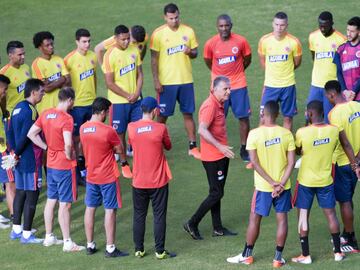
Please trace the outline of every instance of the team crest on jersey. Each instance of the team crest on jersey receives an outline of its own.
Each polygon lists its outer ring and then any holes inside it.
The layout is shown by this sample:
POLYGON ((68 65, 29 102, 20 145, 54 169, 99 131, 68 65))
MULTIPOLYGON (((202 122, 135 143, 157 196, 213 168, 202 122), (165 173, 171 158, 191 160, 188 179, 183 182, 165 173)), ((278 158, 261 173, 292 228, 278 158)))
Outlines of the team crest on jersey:
POLYGON ((177 53, 179 52, 183 52, 185 48, 185 46, 183 45, 178 45, 178 46, 167 49, 167 51, 168 55, 172 55, 177 53))
POLYGON ((286 52, 290 52, 290 47, 286 46, 285 49, 286 52))
POLYGON ((320 139, 316 140, 313 142, 313 146, 317 146, 325 144, 327 144, 331 141, 330 140, 329 138, 323 138, 325 139, 320 139))
POLYGON ((17 92, 20 93, 25 89, 25 82, 21 84, 17 87, 17 92))
POLYGON ((331 51, 329 52, 320 52, 316 53, 315 57, 317 60, 329 58, 333 58, 335 53, 331 51))
POLYGON ((57 72, 59 73, 56 73, 50 76, 48 79, 49 82, 55 81, 59 79, 60 79, 61 75, 61 72, 57 72))
POLYGON ((56 65, 60 70, 62 66, 61 65, 61 64, 57 63, 56 65))
POLYGON ((146 127, 141 127, 137 128, 137 132, 138 134, 147 132, 151 132, 152 130, 152 126, 144 126, 146 127))
POLYGON ((182 38, 186 43, 188 41, 188 37, 187 36, 183 36, 182 38))
POLYGON ((57 118, 57 114, 55 113, 51 113, 47 115, 46 114, 46 119, 56 119, 57 118))
POLYGON ((236 54, 236 52, 237 54, 239 50, 238 47, 233 47, 232 49, 232 53, 236 54))
POLYGON ((26 76, 30 78, 30 74, 27 70, 25 73, 26 76))
POLYGON ((236 61, 236 57, 234 56, 228 56, 230 57, 226 57, 218 59, 218 64, 221 65, 222 65, 234 62, 236 61))
POLYGON ((120 69, 120 76, 122 76, 134 70, 135 68, 135 63, 131 63, 130 65, 126 66, 125 67, 120 69))
POLYGON ((136 55, 135 54, 131 54, 131 57, 134 61, 136 59, 136 55))
POLYGON ((16 108, 15 110, 14 108, 12 115, 14 116, 20 113, 21 109, 22 108, 16 108))
POLYGON ((331 43, 331 47, 334 49, 338 48, 337 47, 337 44, 333 43, 332 45, 331 43))
POLYGON ((269 140, 266 140, 265 143, 265 147, 268 147, 276 144, 280 144, 281 140, 279 137, 269 140))
POLYGON ((85 134, 86 133, 95 133, 96 131, 96 127, 87 127, 83 129, 83 133, 85 134))
POLYGON ((89 69, 91 70, 88 70, 80 74, 80 81, 84 80, 85 79, 94 75, 94 69, 89 69))
POLYGON ((346 62, 342 64, 342 68, 344 72, 345 71, 352 69, 359 68, 359 60, 354 60, 352 61, 346 62))
POLYGON ((92 60, 89 62, 93 65, 95 65, 95 64, 94 60, 92 60))
POLYGON ((360 58, 360 50, 355 53, 355 54, 357 58, 360 58))
POLYGON ((269 58, 269 62, 284 62, 288 60, 288 55, 286 54, 282 54, 284 55, 270 55, 269 58))
POLYGON ((351 123, 356 119, 360 117, 360 112, 356 112, 350 116, 348 120, 349 122, 350 123, 351 123))

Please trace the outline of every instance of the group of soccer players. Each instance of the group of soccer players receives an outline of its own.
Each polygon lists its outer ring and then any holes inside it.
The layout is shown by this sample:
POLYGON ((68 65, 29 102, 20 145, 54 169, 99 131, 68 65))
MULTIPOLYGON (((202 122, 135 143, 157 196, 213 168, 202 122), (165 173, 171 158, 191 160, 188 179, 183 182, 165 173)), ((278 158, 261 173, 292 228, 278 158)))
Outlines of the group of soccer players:
MULTIPOLYGON (((116 209, 122 206, 118 178, 120 174, 115 161, 120 161, 122 176, 133 179, 134 226, 135 257, 145 256, 144 243, 145 222, 149 200, 153 203, 156 258, 161 259, 176 256, 165 249, 166 214, 168 195, 168 182, 172 177, 163 152, 172 148, 165 124, 168 117, 174 114, 177 101, 180 105, 189 142, 188 154, 202 161, 209 181, 209 194, 192 218, 183 226, 194 240, 202 240, 198 227, 203 216, 210 210, 213 218, 213 236, 229 236, 237 234, 222 226, 220 211, 229 162, 235 155, 227 144, 225 118, 230 107, 239 121, 240 145, 240 156, 254 172, 255 188, 244 250, 239 255, 226 259, 231 263, 251 264, 253 260, 252 251, 259 233, 262 216, 268 216, 272 205, 275 209, 278 227, 273 267, 281 267, 286 263, 282 256, 288 230, 287 213, 294 203, 298 209, 299 223, 298 229, 303 253, 291 261, 306 264, 312 263, 308 240, 309 214, 315 194, 327 219, 333 242, 335 261, 341 261, 345 256, 343 252, 359 252, 353 225, 354 214, 352 200, 357 180, 360 176, 360 102, 360 56, 360 17, 353 17, 347 23, 347 38, 333 28, 333 18, 330 12, 324 11, 318 16, 319 29, 309 35, 309 47, 314 61, 311 84, 306 109, 307 126, 298 130, 294 139, 292 134, 293 118, 297 113, 295 71, 301 64, 302 50, 299 40, 287 32, 288 18, 284 12, 277 12, 272 21, 273 31, 259 39, 258 50, 261 65, 266 71, 260 111, 260 127, 250 131, 249 117, 251 113, 245 71, 252 61, 251 47, 245 37, 232 32, 232 19, 226 14, 218 16, 216 23, 218 33, 205 43, 203 58, 211 73, 212 84, 209 98, 202 105, 199 115, 200 153, 196 140, 194 89, 191 62, 198 54, 198 43, 193 29, 180 22, 180 10, 172 3, 164 7, 165 24, 154 30, 150 42, 152 76, 157 99, 142 96, 143 77, 142 62, 146 54, 148 37, 143 27, 138 25, 128 28, 124 25, 115 26, 114 35, 96 45, 95 52, 90 50, 91 33, 85 29, 78 29, 75 34, 76 48, 63 59, 54 54, 54 36, 49 32, 37 32, 33 38, 34 47, 40 50, 30 69, 25 63, 25 49, 21 41, 10 41, 6 47, 10 62, 0 69, 0 86, 1 112, 4 120, 0 127, 0 144, 3 157, 0 181, 6 183, 6 196, 12 221, 11 240, 20 239, 21 243, 41 243, 45 246, 63 244, 64 252, 85 251, 90 255, 97 251, 94 239, 94 219, 96 208, 103 203, 105 209, 106 257, 117 257, 129 255, 115 247, 116 209), (70 238, 71 205, 76 199, 76 187, 86 178, 85 215, 86 247, 78 245, 70 238), (46 239, 35 238, 32 225, 43 177, 42 164, 46 170, 47 200, 44 212, 46 239), (295 164, 295 153, 302 156, 294 199, 292 203, 289 178, 295 164), (96 69, 99 62, 104 73, 108 99, 97 97, 96 69), (59 201, 58 217, 63 239, 59 240, 53 233, 54 209, 59 201), (335 209, 336 200, 339 202, 344 230, 340 237, 340 228, 335 209), (283 128, 275 124, 281 108, 284 120, 283 128), (134 155, 132 171, 126 157, 134 155), (126 148, 126 132, 129 126, 129 144, 126 148), (104 124, 109 113, 109 125, 104 124)), ((6 218, 1 217, 0 225, 6 227, 6 218)))

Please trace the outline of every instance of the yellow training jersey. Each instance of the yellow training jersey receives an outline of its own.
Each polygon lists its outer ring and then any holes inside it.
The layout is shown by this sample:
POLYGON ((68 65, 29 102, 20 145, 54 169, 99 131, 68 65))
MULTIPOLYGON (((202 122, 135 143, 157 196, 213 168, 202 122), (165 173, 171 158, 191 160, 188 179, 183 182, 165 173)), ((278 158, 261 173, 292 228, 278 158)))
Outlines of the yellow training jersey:
POLYGON ((311 85, 318 87, 323 88, 327 81, 337 79, 336 72, 336 66, 333 62, 334 55, 339 45, 340 45, 346 41, 346 37, 339 32, 335 30, 329 37, 325 37, 319 29, 309 34, 309 49, 314 52, 314 60, 312 74, 312 80, 311 85))
POLYGON ((301 128, 296 132, 296 147, 302 148, 302 159, 297 180, 301 185, 309 187, 324 187, 330 185, 333 181, 331 174, 332 170, 332 157, 335 150, 339 143, 339 130, 336 126, 323 124, 325 125, 312 125, 301 128))
POLYGON ((277 40, 273 34, 274 33, 269 33, 261 38, 258 45, 258 54, 265 56, 265 80, 264 85, 271 87, 287 87, 295 84, 294 57, 302 55, 302 50, 300 42, 297 38, 289 34, 288 34, 281 40, 277 40))
MULTIPOLYGON (((338 127, 340 132, 344 131, 353 149, 355 155, 359 154, 360 148, 360 103, 353 101, 338 104, 329 112, 328 117, 330 123, 338 127)), ((345 153, 340 143, 335 152, 336 163, 340 166, 346 165, 350 163, 348 158, 345 153)))
POLYGON ((87 51, 86 55, 83 55, 76 50, 74 50, 67 55, 64 59, 65 65, 70 74, 71 78, 72 86, 75 91, 75 101, 74 106, 90 106, 96 97, 96 67, 97 59, 95 53, 91 51, 87 51))
MULTIPOLYGON (((0 137, 3 141, 3 143, 0 142, 0 153, 3 153, 6 149, 7 148, 6 145, 6 138, 4 124, 2 120, 0 120, 0 137)), ((2 110, 0 108, 0 119, 4 118, 3 117, 2 110)))
MULTIPOLYGON (((251 130, 248 136, 246 150, 256 150, 260 165, 274 181, 279 182, 284 174, 287 163, 287 152, 295 150, 294 138, 289 130, 279 126, 264 126, 264 125, 252 130, 251 130)), ((260 191, 269 192, 273 192, 273 187, 254 170, 255 189, 260 191)), ((285 185, 285 189, 290 189, 291 184, 289 179, 285 185)))
POLYGON ((30 69, 28 65, 24 64, 17 68, 16 68, 9 64, 0 69, 0 74, 7 76, 10 80, 10 84, 7 91, 6 96, 6 107, 10 114, 15 107, 18 102, 24 100, 24 94, 23 90, 25 89, 25 82, 31 77, 30 73, 30 69))
MULTIPOLYGON (((126 50, 122 50, 116 47, 113 47, 106 51, 103 62, 102 69, 104 73, 114 73, 114 82, 125 91, 131 94, 136 93, 137 81, 137 67, 142 64, 138 50, 134 46, 129 46, 126 50)), ((127 99, 113 92, 112 90, 108 89, 108 99, 113 103, 128 103, 127 99)))
MULTIPOLYGON (((148 39, 148 35, 146 34, 143 42, 132 41, 129 46, 133 46, 137 47, 140 53, 144 50, 146 43, 147 45, 148 39)), ((103 43, 105 50, 107 50, 116 44, 115 38, 114 37, 116 36, 112 36, 103 41, 103 43)))
MULTIPOLYGON (((60 56, 52 55, 50 60, 45 59, 41 57, 37 57, 32 64, 32 73, 33 77, 42 80, 47 80, 48 82, 52 82, 58 80, 63 76, 65 76, 69 74, 67 70, 63 60, 60 56)), ((58 95, 59 89, 55 89, 49 93, 46 93, 42 99, 42 100, 36 107, 39 114, 46 109, 56 107, 58 103, 58 95)))
POLYGON ((156 29, 151 36, 150 49, 159 53, 158 66, 159 78, 161 85, 173 85, 184 84, 193 82, 191 60, 189 56, 184 53, 185 45, 191 49, 198 48, 198 43, 195 34, 192 28, 181 23, 176 31, 171 30, 166 24, 156 29))

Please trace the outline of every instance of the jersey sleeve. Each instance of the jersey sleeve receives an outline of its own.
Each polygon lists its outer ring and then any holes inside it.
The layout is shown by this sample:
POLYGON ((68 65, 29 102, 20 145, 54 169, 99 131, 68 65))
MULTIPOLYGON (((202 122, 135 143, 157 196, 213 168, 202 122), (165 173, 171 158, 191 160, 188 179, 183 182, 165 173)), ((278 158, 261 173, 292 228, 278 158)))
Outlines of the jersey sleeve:
POLYGON ((302 147, 302 143, 301 130, 299 130, 296 132, 295 141, 295 145, 297 148, 301 148, 302 147))
POLYGON ((138 66, 142 65, 142 62, 139 50, 137 48, 136 51, 136 66, 138 66))
POLYGON ((32 64, 32 72, 33 78, 36 78, 40 80, 44 80, 45 78, 45 77, 39 65, 38 60, 39 59, 35 59, 33 63, 32 64))
POLYGON ((205 44, 203 52, 203 58, 210 59, 214 58, 213 57, 213 51, 212 44, 211 40, 208 40, 205 44))
POLYGON ((261 55, 266 55, 266 52, 265 39, 263 36, 259 41, 258 46, 258 54, 261 55))
POLYGON ((295 149, 295 145, 294 138, 291 132, 288 132, 287 134, 288 144, 287 151, 294 151, 295 149))
POLYGON ((257 148, 257 142, 256 133, 253 129, 252 131, 250 131, 247 139, 246 146, 246 150, 256 150, 257 148))
POLYGON ((294 42, 293 49, 293 53, 294 57, 301 56, 302 54, 302 47, 300 42, 296 37, 293 42, 294 42))
POLYGON ((308 43, 309 49, 311 51, 315 51, 315 48, 313 42, 313 36, 314 35, 310 34, 308 40, 309 45, 308 43))
POLYGON ((69 71, 67 69, 63 59, 60 59, 61 71, 62 76, 65 76, 69 74, 69 71))
POLYGON ((115 72, 114 71, 114 69, 112 65, 111 58, 111 52, 113 51, 109 50, 105 52, 104 59, 103 63, 102 68, 104 74, 109 73, 115 72))
POLYGON ((339 131, 340 132, 344 130, 344 127, 343 127, 341 119, 338 118, 336 114, 335 115, 333 110, 331 110, 328 115, 328 117, 330 124, 334 125, 338 127, 339 131))
POLYGON ((152 35, 151 37, 150 44, 150 49, 154 51, 159 52, 160 50, 160 44, 159 40, 160 40, 158 32, 155 31, 152 35))
POLYGON ((42 125, 43 119, 43 117, 44 113, 42 113, 35 122, 34 124, 40 128, 43 129, 43 123, 42 125))
POLYGON ((113 147, 117 146, 121 144, 121 142, 115 130, 111 128, 112 129, 107 129, 109 130, 108 135, 108 141, 113 147))
POLYGON ((168 133, 167 127, 164 124, 163 140, 162 140, 164 147, 166 150, 170 150, 172 146, 169 134, 168 133))
POLYGON ((195 33, 193 29, 191 29, 190 40, 190 48, 193 49, 197 48, 199 45, 197 40, 196 37, 195 33))
POLYGON ((251 54, 251 48, 249 42, 244 38, 242 43, 243 45, 243 56, 247 56, 251 54))
POLYGON ((64 131, 68 131, 72 133, 73 132, 73 128, 74 124, 73 119, 70 115, 69 117, 64 117, 62 120, 63 124, 62 122, 62 129, 63 133, 64 131))
POLYGON ((212 106, 211 106, 208 105, 203 107, 200 114, 199 121, 200 123, 204 123, 208 125, 209 125, 213 122, 215 114, 215 110, 217 110, 212 106))
POLYGON ((107 50, 111 47, 115 45, 116 43, 114 36, 112 36, 102 41, 103 45, 105 49, 106 50, 107 50))

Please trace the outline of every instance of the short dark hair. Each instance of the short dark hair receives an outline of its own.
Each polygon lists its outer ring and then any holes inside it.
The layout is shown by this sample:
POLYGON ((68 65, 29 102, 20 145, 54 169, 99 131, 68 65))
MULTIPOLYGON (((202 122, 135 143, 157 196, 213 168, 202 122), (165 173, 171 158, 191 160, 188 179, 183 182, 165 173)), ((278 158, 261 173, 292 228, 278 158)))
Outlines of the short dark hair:
POLYGON ((13 53, 15 49, 20 48, 24 48, 24 46, 22 42, 18 41, 12 41, 8 42, 6 49, 7 53, 7 54, 12 53, 13 53))
POLYGON ((89 37, 91 36, 89 31, 87 29, 81 28, 79 29, 75 32, 75 36, 76 40, 80 40, 81 37, 89 37))
POLYGON ((144 27, 140 25, 135 25, 131 27, 131 34, 132 38, 136 40, 138 42, 143 42, 145 40, 146 32, 144 27))
POLYGON ((227 14, 222 14, 217 17, 217 22, 219 22, 219 20, 224 20, 228 23, 232 24, 232 22, 231 17, 227 14))
POLYGON ((278 12, 277 12, 274 17, 275 18, 279 19, 283 19, 288 20, 288 17, 286 13, 282 11, 278 12))
POLYGON ((358 16, 354 16, 356 17, 353 17, 346 23, 351 26, 356 26, 359 31, 360 29, 360 17, 358 16))
POLYGON ((129 31, 128 27, 127 27, 124 25, 119 25, 115 27, 114 32, 115 35, 119 35, 125 33, 129 33, 129 31))
POLYGON ((333 17, 332 13, 331 13, 328 11, 325 11, 321 12, 318 18, 319 20, 326 21, 331 21, 331 22, 333 21, 333 17))
POLYGON ((321 116, 324 114, 323 103, 321 101, 317 100, 314 100, 310 102, 307 105, 307 110, 310 111, 310 110, 316 113, 316 115, 321 116))
POLYGON ((61 89, 60 90, 58 94, 58 97, 59 101, 65 101, 70 98, 70 99, 74 100, 75 98, 75 90, 74 92, 73 88, 69 87, 64 87, 61 89))
POLYGON ((44 40, 49 39, 54 40, 54 36, 51 32, 47 31, 41 31, 43 32, 39 32, 35 34, 34 33, 33 39, 33 43, 35 48, 39 48, 44 40))
POLYGON ((0 82, 5 84, 9 85, 11 81, 10 80, 8 77, 2 74, 0 74, 0 82))
POLYGON ((268 112, 271 116, 275 118, 279 113, 279 105, 277 101, 271 100, 267 102, 266 103, 264 106, 264 111, 268 112))
POLYGON ((176 4, 172 3, 170 3, 168 4, 164 7, 164 15, 166 15, 168 13, 176 13, 177 10, 179 13, 179 10, 176 4))
POLYGON ((34 91, 39 91, 40 89, 40 87, 44 86, 44 82, 38 79, 30 78, 32 79, 28 79, 25 83, 24 94, 24 98, 27 98, 31 96, 31 92, 34 91))
POLYGON ((103 111, 107 111, 110 107, 112 104, 109 100, 103 97, 96 97, 92 104, 92 114, 98 114, 102 112, 103 111))
POLYGON ((230 79, 228 77, 224 76, 218 76, 214 79, 213 84, 213 88, 217 87, 221 81, 222 82, 229 83, 230 85, 230 79))
POLYGON ((327 82, 324 87, 326 92, 334 91, 338 93, 341 93, 341 87, 340 83, 336 80, 331 80, 327 82))
POLYGON ((141 107, 141 111, 144 113, 150 113, 155 109, 152 109, 144 105, 139 106, 141 107))

